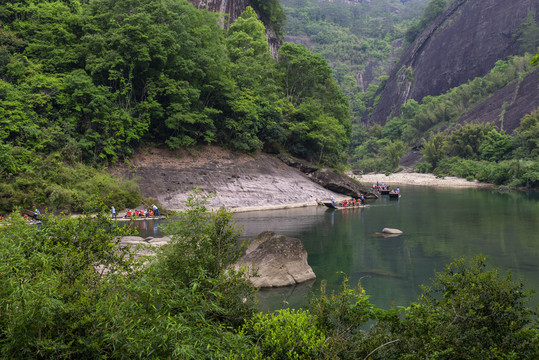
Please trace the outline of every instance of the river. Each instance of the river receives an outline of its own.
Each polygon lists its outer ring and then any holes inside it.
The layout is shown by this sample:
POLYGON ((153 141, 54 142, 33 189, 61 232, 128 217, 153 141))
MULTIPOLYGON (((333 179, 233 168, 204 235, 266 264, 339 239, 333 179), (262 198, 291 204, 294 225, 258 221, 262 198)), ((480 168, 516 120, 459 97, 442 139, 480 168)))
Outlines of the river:
MULTIPOLYGON (((320 207, 240 213, 233 216, 237 223, 244 228, 243 234, 247 239, 267 230, 301 239, 308 253, 308 261, 318 278, 315 282, 294 287, 263 290, 259 291, 260 309, 269 311, 285 307, 300 307, 311 288, 316 291, 321 280, 326 280, 328 289, 339 290, 344 275, 348 276, 350 285, 356 285, 360 281, 373 304, 383 308, 400 305, 405 306, 416 300, 421 292, 420 285, 429 283, 435 271, 440 271, 453 260, 462 257, 470 259, 480 254, 486 256, 488 266, 498 268, 503 275, 510 270, 514 279, 521 279, 527 289, 537 288, 539 281, 539 192, 499 192, 482 189, 446 189, 426 187, 401 186, 401 200, 393 200, 383 197, 362 209, 332 210, 320 207), (385 227, 396 228, 405 232, 401 237, 385 238, 374 235, 385 227)), ((535 294, 528 305, 534 307, 539 305, 539 295, 535 294)))

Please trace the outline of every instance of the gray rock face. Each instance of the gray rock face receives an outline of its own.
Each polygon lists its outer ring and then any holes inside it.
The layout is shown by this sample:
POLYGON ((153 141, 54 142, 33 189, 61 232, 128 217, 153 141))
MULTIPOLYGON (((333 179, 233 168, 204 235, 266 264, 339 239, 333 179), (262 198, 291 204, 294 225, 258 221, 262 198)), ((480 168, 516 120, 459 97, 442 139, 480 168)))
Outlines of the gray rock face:
POLYGON ((209 146, 197 148, 199 153, 190 153, 184 149, 173 151, 165 149, 153 149, 151 154, 141 151, 130 160, 131 168, 119 163, 113 170, 114 175, 130 178, 138 182, 144 196, 156 199, 164 207, 170 209, 182 209, 189 194, 195 186, 207 193, 215 191, 217 196, 210 199, 209 207, 218 208, 222 206, 231 207, 246 207, 313 202, 339 195, 313 182, 309 177, 298 170, 288 166, 275 157, 261 153, 255 157, 244 154, 234 154, 216 147, 209 146))
MULTIPOLYGON (((535 70, 520 81, 516 81, 501 89, 487 99, 481 102, 458 120, 457 124, 464 124, 472 122, 483 123, 491 123, 510 134, 520 125, 520 121, 524 116, 532 111, 539 106, 539 91, 537 90, 539 74, 539 70, 535 70)), ((444 130, 449 126, 443 126, 440 130, 444 130)), ((459 128, 454 125, 453 129, 459 128)))
MULTIPOLYGON (((519 47, 514 36, 530 10, 539 15, 539 2, 535 0, 458 0, 428 28, 423 31, 402 57, 393 70, 380 97, 378 104, 368 122, 384 125, 388 119, 401 113, 400 108, 409 99, 420 100, 427 95, 437 96, 476 77, 481 77, 487 74, 497 61, 519 53, 519 47)), ((524 103, 520 104, 526 107, 525 114, 538 107, 538 103, 524 103)), ((502 102, 495 107, 501 108, 502 102)))
POLYGON ((318 170, 317 167, 314 166, 308 163, 288 156, 282 154, 277 157, 287 165, 297 169, 306 174, 310 174, 318 170))
POLYGON ((255 271, 257 275, 249 279, 254 286, 258 288, 279 287, 293 285, 317 278, 312 269, 307 262, 307 253, 302 243, 299 239, 278 235, 270 231, 265 231, 257 236, 250 245, 245 255, 235 264, 235 268, 238 269, 243 266, 255 271))

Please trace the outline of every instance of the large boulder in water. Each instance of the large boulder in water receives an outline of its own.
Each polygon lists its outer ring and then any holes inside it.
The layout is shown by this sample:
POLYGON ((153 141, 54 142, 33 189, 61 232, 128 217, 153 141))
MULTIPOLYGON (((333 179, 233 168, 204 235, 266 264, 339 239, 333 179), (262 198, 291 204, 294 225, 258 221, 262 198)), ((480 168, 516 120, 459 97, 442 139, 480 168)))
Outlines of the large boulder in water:
POLYGON ((293 285, 317 278, 307 261, 307 253, 302 243, 299 239, 276 234, 270 231, 265 231, 257 236, 249 246, 246 253, 235 265, 236 269, 240 267, 245 266, 249 269, 254 271, 256 275, 249 279, 254 286, 258 288, 279 287, 293 285))

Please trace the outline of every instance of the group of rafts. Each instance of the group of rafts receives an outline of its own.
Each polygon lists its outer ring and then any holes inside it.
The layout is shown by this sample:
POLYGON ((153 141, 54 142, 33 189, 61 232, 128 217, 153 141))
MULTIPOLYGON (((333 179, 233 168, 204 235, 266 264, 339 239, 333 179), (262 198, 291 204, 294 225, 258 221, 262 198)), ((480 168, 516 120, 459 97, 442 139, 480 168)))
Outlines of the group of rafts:
POLYGON ((400 198, 400 190, 398 186, 395 190, 389 190, 390 186, 383 184, 385 183, 380 184, 378 183, 374 185, 372 185, 372 189, 373 191, 378 193, 381 195, 389 195, 390 200, 391 199, 396 199, 400 198))
MULTIPOLYGON (((363 207, 369 205, 365 205, 365 198, 363 195, 357 199, 345 200, 340 202, 336 202, 332 196, 331 201, 322 202, 329 208, 336 209, 342 209, 363 207)), ((372 185, 372 191, 381 195, 388 195, 390 199, 400 199, 400 190, 398 186, 395 190, 389 190, 390 186, 388 186, 382 183, 382 184, 377 183, 372 185)))

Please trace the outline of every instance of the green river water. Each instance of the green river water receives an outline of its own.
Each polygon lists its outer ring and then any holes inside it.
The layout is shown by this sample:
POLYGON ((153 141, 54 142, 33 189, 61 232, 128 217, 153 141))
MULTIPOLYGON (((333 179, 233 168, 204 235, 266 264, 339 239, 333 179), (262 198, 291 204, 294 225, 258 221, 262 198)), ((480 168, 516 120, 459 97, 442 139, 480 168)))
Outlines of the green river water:
MULTIPOLYGON (((298 307, 303 304, 310 288, 318 290, 320 280, 326 280, 328 289, 339 289, 344 275, 350 277, 350 285, 355 285, 359 280, 369 296, 372 303, 383 308, 400 305, 406 306, 417 298, 421 291, 419 285, 428 284, 435 271, 440 271, 453 260, 462 257, 470 259, 480 254, 486 256, 488 265, 499 269, 502 274, 511 271, 514 279, 522 279, 527 289, 539 288, 539 192, 500 192, 476 189, 443 189, 424 187, 402 186, 400 200, 389 200, 386 196, 361 209, 334 210, 318 207, 243 213, 233 215, 238 225, 244 225, 244 237, 253 237, 266 230, 301 239, 308 253, 308 261, 317 276, 316 281, 294 287, 260 290, 259 295, 261 310, 273 310, 285 307, 298 307), (403 230, 404 235, 394 238, 387 238, 372 236, 386 227, 403 230)), ((539 305, 539 294, 535 294, 528 305, 532 307, 539 305)), ((156 229, 151 225, 147 235, 156 229)))

